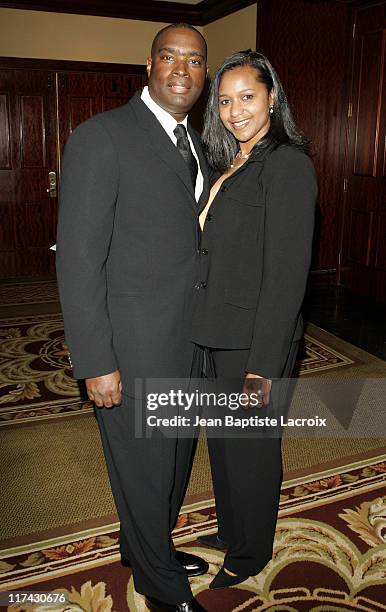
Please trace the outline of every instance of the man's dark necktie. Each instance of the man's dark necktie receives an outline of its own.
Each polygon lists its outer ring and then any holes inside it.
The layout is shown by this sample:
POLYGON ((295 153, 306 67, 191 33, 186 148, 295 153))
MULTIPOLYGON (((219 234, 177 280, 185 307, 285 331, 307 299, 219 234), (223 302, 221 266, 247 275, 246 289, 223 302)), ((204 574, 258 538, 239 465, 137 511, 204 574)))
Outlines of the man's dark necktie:
POLYGON ((192 179, 193 187, 195 187, 196 183, 197 176, 198 170, 198 165, 196 159, 193 154, 190 146, 185 126, 179 123, 174 130, 174 133, 177 139, 177 148, 181 154, 187 165, 192 179))

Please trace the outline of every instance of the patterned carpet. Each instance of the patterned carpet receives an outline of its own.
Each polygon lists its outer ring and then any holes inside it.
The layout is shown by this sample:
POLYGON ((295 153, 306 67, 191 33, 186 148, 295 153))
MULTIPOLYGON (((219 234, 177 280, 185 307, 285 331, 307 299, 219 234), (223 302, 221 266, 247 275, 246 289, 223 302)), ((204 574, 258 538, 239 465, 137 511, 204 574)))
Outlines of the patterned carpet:
POLYGON ((63 416, 82 411, 92 411, 92 405, 87 399, 84 389, 73 379, 68 361, 68 351, 64 338, 62 318, 60 314, 45 314, 1 319, 0 330, 1 355, 0 368, 0 384, 2 391, 0 399, 0 425, 18 424, 22 421, 31 421, 63 416))
POLYGON ((56 280, 29 280, 25 282, 0 282, 0 306, 8 306, 26 304, 38 304, 59 302, 59 299, 56 280))
MULTIPOLYGON (((10 612, 141 612, 145 610, 142 597, 135 592, 130 572, 119 564, 118 529, 91 405, 69 369, 61 315, 55 312, 58 298, 55 281, 37 281, 22 283, 0 283, 0 304, 3 317, 0 321, 0 421, 5 449, 2 456, 2 465, 10 481, 2 486, 2 510, 10 513, 4 523, 11 524, 11 516, 16 516, 15 533, 8 529, 10 538, 0 551, 0 595, 9 590, 60 591, 66 595, 66 604, 4 606, 10 612), (74 515, 74 503, 79 500, 83 505, 74 515)), ((378 612, 386 609, 386 456, 380 448, 382 440, 288 440, 284 444, 284 456, 293 453, 295 458, 288 463, 303 466, 283 484, 273 560, 258 576, 235 588, 214 592, 208 590, 208 584, 222 564, 222 554, 197 545, 196 535, 216 530, 216 518, 208 474, 207 455, 196 456, 194 473, 204 472, 204 483, 200 495, 190 496, 182 511, 173 537, 179 548, 199 552, 210 564, 209 574, 192 580, 192 587, 200 602, 211 612, 349 612, 353 611, 378 612), (331 462, 323 467, 315 467, 327 459, 331 462)), ((362 377, 386 379, 386 363, 309 324, 298 363, 299 377, 362 377)), ((375 408, 368 406, 373 419, 375 408)))
MULTIPOLYGON (((4 318, 0 322, 0 386, 1 390, 0 405, 0 426, 4 426, 61 417, 92 411, 92 405, 87 400, 84 388, 77 383, 72 377, 68 361, 68 350, 64 339, 62 318, 60 314, 43 314, 27 316, 4 318)), ((343 351, 335 349, 318 338, 318 327, 309 325, 305 339, 305 343, 299 358, 299 376, 327 374, 330 370, 346 368, 362 362, 359 358, 354 359, 343 351)))
MULTIPOLYGON (((175 544, 184 550, 197 552, 210 563, 209 574, 191 580, 193 592, 210 612, 248 612, 259 611, 282 612, 347 612, 352 611, 379 612, 386 609, 386 586, 385 582, 386 560, 386 489, 385 484, 386 454, 356 461, 343 467, 336 467, 290 480, 283 484, 273 559, 259 575, 232 589, 209 591, 208 584, 222 564, 223 554, 197 545, 196 536, 214 531, 216 520, 213 499, 209 498, 191 503, 183 508, 174 535, 175 544)), ((146 609, 142 597, 135 592, 130 572, 119 564, 117 523, 99 523, 65 536, 53 533, 44 540, 2 551, 0 558, 0 591, 13 590, 65 593, 66 603, 47 606, 10 605, 7 612, 82 612, 120 612, 128 609, 132 612, 142 612, 146 609)))

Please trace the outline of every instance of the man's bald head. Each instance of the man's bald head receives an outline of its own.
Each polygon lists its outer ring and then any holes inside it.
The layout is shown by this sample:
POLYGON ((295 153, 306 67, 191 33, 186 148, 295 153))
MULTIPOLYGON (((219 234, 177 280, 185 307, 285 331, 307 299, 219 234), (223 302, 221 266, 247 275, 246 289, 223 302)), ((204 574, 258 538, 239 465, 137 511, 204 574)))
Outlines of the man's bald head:
POLYGON ((183 28, 189 29, 197 33, 197 35, 201 38, 204 45, 205 50, 205 54, 207 57, 207 45, 206 41, 204 37, 198 29, 186 23, 174 23, 169 25, 168 25, 161 29, 156 35, 153 40, 151 48, 151 57, 154 58, 154 56, 157 51, 157 45, 161 36, 166 32, 171 29, 177 28, 178 29, 185 29, 183 28))

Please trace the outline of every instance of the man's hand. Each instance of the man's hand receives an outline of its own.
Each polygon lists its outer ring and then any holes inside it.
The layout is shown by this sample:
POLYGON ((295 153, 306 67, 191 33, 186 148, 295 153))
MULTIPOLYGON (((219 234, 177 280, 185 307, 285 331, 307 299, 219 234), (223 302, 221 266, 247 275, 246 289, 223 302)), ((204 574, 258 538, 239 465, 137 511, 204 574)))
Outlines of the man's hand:
POLYGON ((108 374, 93 378, 85 379, 86 386, 89 399, 94 402, 96 406, 110 408, 119 405, 121 402, 121 398, 122 386, 120 373, 118 370, 108 374))
POLYGON ((242 392, 246 394, 251 399, 242 406, 246 409, 250 407, 263 406, 269 405, 272 380, 264 378, 256 374, 247 373, 245 378, 242 392))

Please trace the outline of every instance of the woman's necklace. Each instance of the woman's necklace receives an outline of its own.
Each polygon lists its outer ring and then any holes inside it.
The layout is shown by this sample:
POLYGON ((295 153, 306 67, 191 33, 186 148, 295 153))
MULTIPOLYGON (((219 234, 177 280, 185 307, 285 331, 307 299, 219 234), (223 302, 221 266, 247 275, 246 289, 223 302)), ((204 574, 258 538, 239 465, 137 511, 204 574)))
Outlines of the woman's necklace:
POLYGON ((251 152, 245 154, 241 154, 241 150, 239 150, 235 157, 233 162, 230 166, 231 170, 232 169, 234 168, 236 164, 235 163, 236 159, 240 159, 243 160, 248 159, 251 153, 251 152))

